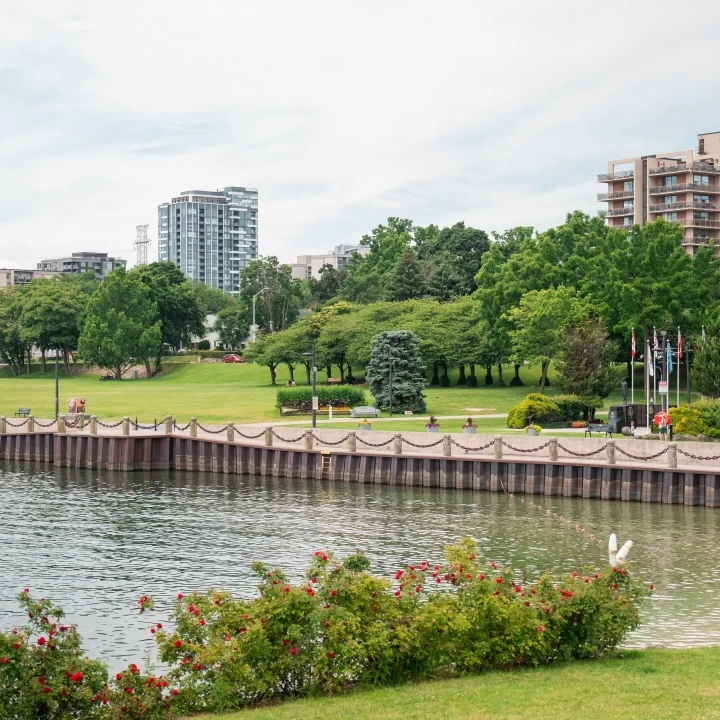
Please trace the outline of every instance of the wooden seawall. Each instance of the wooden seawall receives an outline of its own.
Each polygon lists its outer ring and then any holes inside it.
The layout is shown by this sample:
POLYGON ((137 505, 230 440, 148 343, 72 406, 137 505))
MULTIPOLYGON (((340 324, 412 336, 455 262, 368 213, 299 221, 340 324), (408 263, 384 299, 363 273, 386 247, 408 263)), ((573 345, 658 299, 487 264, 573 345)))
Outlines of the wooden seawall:
POLYGON ((142 433, 129 436, 39 432, 35 433, 0 434, 0 460, 47 463, 59 467, 112 471, 194 471, 284 478, 323 479, 341 482, 392 484, 551 496, 593 498, 720 507, 720 468, 705 466, 674 468, 623 463, 609 465, 596 459, 562 458, 555 461, 527 456, 495 458, 487 456, 397 455, 385 450, 381 452, 313 449, 230 442, 214 437, 189 437, 173 434, 142 433))

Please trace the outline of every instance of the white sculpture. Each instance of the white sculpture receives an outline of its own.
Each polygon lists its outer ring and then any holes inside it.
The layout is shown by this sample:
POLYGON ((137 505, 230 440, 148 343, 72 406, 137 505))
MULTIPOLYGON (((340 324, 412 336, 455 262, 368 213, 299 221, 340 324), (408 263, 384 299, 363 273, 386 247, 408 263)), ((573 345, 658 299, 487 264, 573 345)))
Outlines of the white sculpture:
POLYGON ((608 548, 610 565, 614 565, 625 562, 629 552, 633 544, 633 540, 628 540, 618 552, 617 547, 617 539, 614 533, 610 535, 608 548))

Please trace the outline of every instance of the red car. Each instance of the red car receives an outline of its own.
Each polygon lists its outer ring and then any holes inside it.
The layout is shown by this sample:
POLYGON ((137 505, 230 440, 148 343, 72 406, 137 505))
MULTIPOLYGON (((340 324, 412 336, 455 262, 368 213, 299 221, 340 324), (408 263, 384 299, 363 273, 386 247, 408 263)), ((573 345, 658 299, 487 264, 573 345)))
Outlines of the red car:
POLYGON ((227 354, 223 356, 223 362, 228 363, 245 363, 244 359, 240 356, 236 354, 227 354))

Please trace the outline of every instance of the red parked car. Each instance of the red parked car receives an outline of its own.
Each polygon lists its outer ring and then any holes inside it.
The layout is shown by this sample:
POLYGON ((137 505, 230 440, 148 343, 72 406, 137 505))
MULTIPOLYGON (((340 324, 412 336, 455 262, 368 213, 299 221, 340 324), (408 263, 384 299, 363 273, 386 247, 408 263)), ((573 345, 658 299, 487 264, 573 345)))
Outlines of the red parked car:
POLYGON ((223 362, 228 363, 245 363, 244 359, 240 356, 236 354, 227 354, 223 356, 223 362))

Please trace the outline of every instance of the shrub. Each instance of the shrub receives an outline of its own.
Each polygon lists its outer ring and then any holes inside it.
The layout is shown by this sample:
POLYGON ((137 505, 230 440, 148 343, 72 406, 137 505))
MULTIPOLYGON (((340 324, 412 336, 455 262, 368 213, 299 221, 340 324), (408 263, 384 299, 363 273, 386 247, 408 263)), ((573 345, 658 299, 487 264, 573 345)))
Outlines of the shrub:
POLYGON ((558 407, 561 415, 565 420, 572 421, 583 420, 586 406, 584 401, 575 394, 553 396, 552 400, 558 407))
POLYGON ((557 404, 551 399, 541 394, 533 393, 527 396, 522 402, 510 410, 507 419, 507 426, 512 428, 521 429, 525 427, 528 423, 528 419, 533 420, 540 420, 547 417, 560 415, 560 410, 557 404))
POLYGON ((674 435, 681 434, 694 435, 705 434, 709 429, 703 418, 700 408, 694 405, 681 405, 672 409, 670 413, 672 418, 674 435))
MULTIPOLYGON (((355 386, 343 385, 341 386, 318 386, 316 390, 320 405, 341 406, 361 406, 367 404, 364 390, 355 386)), ((304 386, 298 387, 278 388, 277 393, 277 405, 281 407, 294 408, 302 412, 312 412, 312 388, 304 386)))
POLYGON ((198 350, 210 350, 211 346, 210 341, 206 340, 203 340, 198 343, 198 350))
POLYGON ((471 387, 474 388, 478 386, 477 376, 473 375, 469 375, 466 379, 466 383, 467 387, 471 387))
MULTIPOLYGON (((709 400, 694 403, 692 407, 697 407, 700 411, 702 419, 707 429, 706 434, 711 437, 718 437, 716 433, 720 433, 720 401, 713 401, 709 400)), ((674 416, 672 412, 671 414, 674 422, 674 416)))
POLYGON ((196 354, 203 358, 207 358, 222 359, 225 355, 230 354, 234 354, 242 356, 241 352, 221 350, 201 350, 194 354, 196 354))

